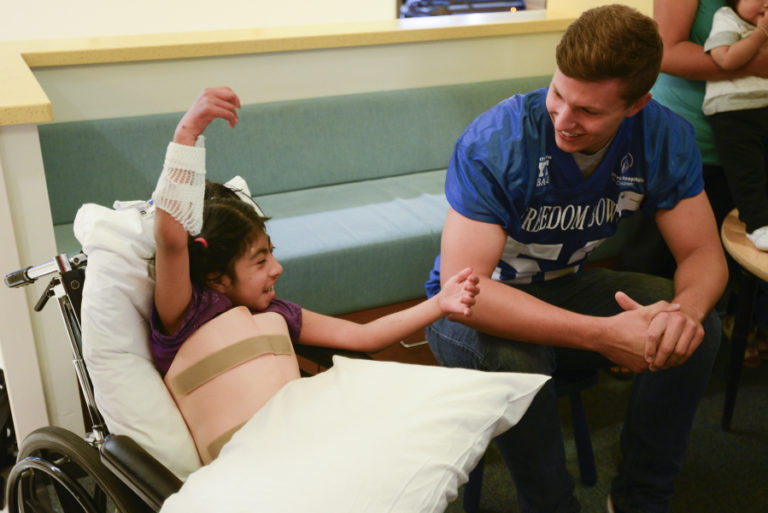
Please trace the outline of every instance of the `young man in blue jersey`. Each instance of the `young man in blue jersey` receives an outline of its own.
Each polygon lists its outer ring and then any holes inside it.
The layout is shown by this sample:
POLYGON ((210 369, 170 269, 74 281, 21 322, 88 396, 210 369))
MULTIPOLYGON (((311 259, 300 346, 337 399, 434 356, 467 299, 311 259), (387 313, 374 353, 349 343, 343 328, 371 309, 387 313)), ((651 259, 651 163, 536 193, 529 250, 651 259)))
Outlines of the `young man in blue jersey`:
MULTIPOLYGON (((490 370, 552 373, 557 369, 581 369, 618 364, 637 372, 621 437, 622 459, 608 497, 607 511, 658 513, 668 511, 676 477, 682 464, 693 416, 707 384, 720 339, 720 322, 711 311, 724 289, 728 274, 713 215, 703 188, 701 159, 690 124, 652 100, 649 91, 659 71, 663 46, 653 20, 628 7, 614 4, 585 11, 567 30, 556 51, 557 68, 549 88, 505 100, 473 121, 457 141, 446 179, 446 195, 451 206, 443 230, 441 251, 426 287, 429 296, 439 291, 441 280, 468 266, 481 277, 481 294, 470 318, 437 321, 426 330, 430 346, 441 364, 490 370), (621 219, 641 212, 655 219, 678 264, 674 280, 604 269, 582 270, 588 253, 614 232, 621 219)), ((573 494, 574 480, 567 471, 554 386, 549 382, 538 395, 520 423, 496 440, 513 475, 522 512, 575 512, 581 509, 573 494)))

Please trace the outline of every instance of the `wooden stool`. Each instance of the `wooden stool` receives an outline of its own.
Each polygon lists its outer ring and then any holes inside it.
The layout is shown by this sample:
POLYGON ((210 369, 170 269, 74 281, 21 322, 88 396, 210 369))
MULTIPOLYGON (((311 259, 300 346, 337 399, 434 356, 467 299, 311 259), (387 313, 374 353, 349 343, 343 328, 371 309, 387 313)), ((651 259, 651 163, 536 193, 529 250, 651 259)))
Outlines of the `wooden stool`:
POLYGON ((738 220, 738 210, 734 209, 727 216, 723 222, 721 229, 721 238, 725 249, 741 268, 742 281, 738 298, 738 302, 731 342, 732 343, 731 358, 728 371, 724 405, 721 425, 724 430, 730 429, 737 391, 742 369, 748 334, 751 328, 752 318, 756 295, 758 279, 768 282, 768 253, 757 249, 751 241, 746 237, 745 224, 738 220))

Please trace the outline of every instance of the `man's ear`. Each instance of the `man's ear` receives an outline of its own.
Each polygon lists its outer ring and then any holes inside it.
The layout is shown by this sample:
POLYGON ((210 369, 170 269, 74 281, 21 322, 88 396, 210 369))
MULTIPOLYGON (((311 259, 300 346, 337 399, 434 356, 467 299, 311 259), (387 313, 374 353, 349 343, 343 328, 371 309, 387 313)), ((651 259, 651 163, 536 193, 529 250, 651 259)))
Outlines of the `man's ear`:
POLYGON ((229 277, 224 274, 220 274, 212 273, 207 276, 207 286, 221 293, 226 294, 231 286, 231 281, 229 277))
POLYGON ((627 117, 631 117, 635 115, 647 105, 650 100, 651 100, 652 96, 650 92, 648 92, 640 98, 634 102, 631 106, 629 106, 627 117))

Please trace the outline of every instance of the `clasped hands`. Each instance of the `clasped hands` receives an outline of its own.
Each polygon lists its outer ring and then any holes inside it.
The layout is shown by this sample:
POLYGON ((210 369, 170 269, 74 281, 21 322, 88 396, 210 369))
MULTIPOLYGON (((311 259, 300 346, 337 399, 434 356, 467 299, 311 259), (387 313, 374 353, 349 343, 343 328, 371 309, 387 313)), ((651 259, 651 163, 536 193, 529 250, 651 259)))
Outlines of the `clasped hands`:
POLYGON ((704 336, 704 331, 700 321, 692 314, 678 304, 661 301, 645 306, 638 303, 623 292, 616 292, 615 299, 624 312, 610 318, 612 336, 608 346, 603 353, 607 358, 616 363, 627 367, 637 373, 647 370, 655 371, 661 369, 666 369, 684 363, 699 346, 704 336))

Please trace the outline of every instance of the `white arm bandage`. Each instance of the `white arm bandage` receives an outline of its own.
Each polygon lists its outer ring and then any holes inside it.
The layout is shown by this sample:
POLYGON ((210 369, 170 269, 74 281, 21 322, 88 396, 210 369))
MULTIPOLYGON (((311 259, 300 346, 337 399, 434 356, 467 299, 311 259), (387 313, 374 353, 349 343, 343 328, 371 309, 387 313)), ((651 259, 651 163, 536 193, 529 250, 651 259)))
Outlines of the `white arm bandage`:
POLYGON ((168 213, 181 224, 190 235, 198 235, 202 228, 202 220, 205 184, 205 149, 202 145, 204 137, 200 136, 196 146, 187 146, 171 142, 168 147, 162 172, 152 196, 155 205, 168 213))

